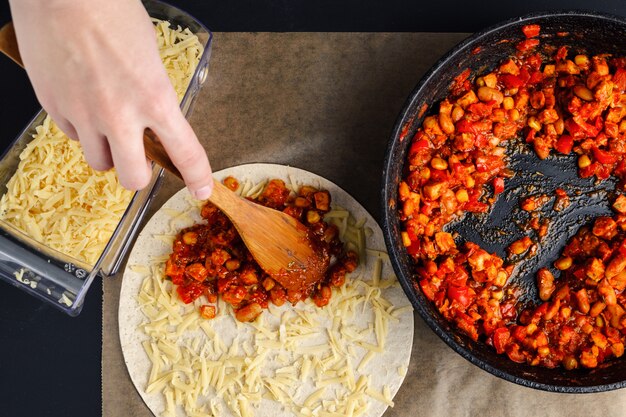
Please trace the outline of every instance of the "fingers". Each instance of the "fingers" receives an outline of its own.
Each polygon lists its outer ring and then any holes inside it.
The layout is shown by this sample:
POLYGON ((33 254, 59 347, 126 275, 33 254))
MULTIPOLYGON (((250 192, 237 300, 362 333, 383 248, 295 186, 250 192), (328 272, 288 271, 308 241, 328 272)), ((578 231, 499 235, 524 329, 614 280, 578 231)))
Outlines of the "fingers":
POLYGON ((116 169, 121 185, 130 190, 139 190, 147 186, 150 181, 152 174, 150 163, 146 160, 143 142, 143 128, 137 127, 118 131, 107 136, 109 144, 112 161, 116 169))
POLYGON ((78 134, 75 128, 72 123, 68 120, 62 117, 56 118, 53 117, 53 119, 57 125, 65 135, 74 140, 78 140, 78 134))
POLYGON ((177 107, 175 111, 171 112, 169 117, 161 124, 152 128, 159 137, 166 151, 174 164, 180 172, 189 190, 194 197, 200 200, 205 200, 210 196, 213 189, 213 182, 212 173, 208 158, 205 150, 198 140, 196 136, 188 122, 177 107))
POLYGON ((98 171, 105 171, 109 169, 113 166, 113 161, 109 144, 105 136, 95 131, 80 131, 78 135, 86 161, 92 168, 98 171))

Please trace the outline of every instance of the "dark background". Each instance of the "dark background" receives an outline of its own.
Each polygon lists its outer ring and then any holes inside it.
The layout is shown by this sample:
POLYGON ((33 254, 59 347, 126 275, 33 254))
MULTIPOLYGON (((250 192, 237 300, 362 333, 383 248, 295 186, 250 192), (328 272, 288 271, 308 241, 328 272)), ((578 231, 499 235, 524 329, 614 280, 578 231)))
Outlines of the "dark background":
MULTIPOLYGON (((88 417, 101 415, 100 371, 101 367, 101 282, 95 282, 87 297, 83 311, 79 317, 71 318, 45 305, 15 288, 0 281, 0 417, 34 416, 88 417)), ((522 0, 478 1, 449 0, 445 1, 402 1, 284 0, 280 1, 258 0, 171 0, 172 4, 186 10, 215 31, 348 31, 473 32, 503 20, 535 11, 573 9, 601 11, 626 17, 626 2, 622 0, 598 1, 586 0, 526 1, 522 0)), ((0 143, 7 146, 40 108, 25 73, 5 57, 0 55, 0 98, 0 143)), ((9 8, 6 0, 0 0, 0 24, 10 20, 9 8)))

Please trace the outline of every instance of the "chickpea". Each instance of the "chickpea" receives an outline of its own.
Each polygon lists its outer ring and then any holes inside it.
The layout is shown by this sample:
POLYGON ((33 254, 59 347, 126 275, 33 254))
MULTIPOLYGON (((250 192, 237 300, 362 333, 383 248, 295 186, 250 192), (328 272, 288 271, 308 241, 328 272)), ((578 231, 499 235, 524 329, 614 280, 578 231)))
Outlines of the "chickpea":
POLYGON ((498 105, 502 103, 504 98, 503 94, 499 90, 485 86, 478 88, 478 97, 480 101, 487 102, 495 101, 498 105))
POLYGON ((582 169, 587 167, 591 165, 591 161, 588 155, 581 155, 578 159, 578 167, 582 169))
POLYGON ((442 113, 440 113, 439 116, 439 122, 440 126, 444 133, 448 134, 449 135, 454 133, 455 132, 455 128, 454 123, 450 115, 442 113))
POLYGON ((238 320, 242 322, 250 322, 255 320, 262 312, 262 308, 260 304, 256 303, 251 303, 241 308, 236 311, 235 315, 238 320))
POLYGON ((580 55, 576 55, 574 59, 575 64, 580 67, 588 67, 590 63, 589 59, 586 55, 578 54, 580 55))
POLYGON ((575 294, 578 306, 578 309, 581 313, 586 314, 588 313, 590 309, 590 305, 587 290, 584 288, 575 293, 575 294))
POLYGON ((276 283, 275 282, 272 278, 269 277, 265 279, 262 284, 265 290, 268 291, 272 290, 275 286, 276 283))
POLYGON ((512 97, 508 97, 508 96, 503 98, 503 108, 507 110, 512 110, 514 107, 514 101, 512 97))
POLYGON ((554 277, 552 273, 546 268, 541 268, 537 274, 537 281, 539 292, 539 296, 542 301, 548 301, 556 288, 554 281, 554 277))
POLYGON ((554 264, 556 268, 562 271, 565 270, 569 269, 572 265, 572 258, 570 257, 565 256, 556 260, 554 264))
MULTIPOLYGON (((295 198, 294 203, 295 206, 304 208, 308 207, 312 204, 311 203, 307 198, 299 196, 295 198)), ((400 187, 401 192, 402 194, 402 184, 405 186, 407 191, 409 189, 407 184, 403 182, 400 187)))
POLYGON ((589 311, 589 315, 592 317, 597 317, 606 308, 606 304, 602 301, 596 301, 593 305, 589 311))
POLYGON ((571 355, 567 355, 563 358, 562 363, 563 367, 567 370, 572 370, 577 368, 578 367, 578 363, 574 356, 571 355))
POLYGON ((443 159, 438 157, 434 157, 431 161, 431 167, 437 170, 446 170, 448 167, 448 163, 443 159))
POLYGON ((529 249, 532 244, 532 240, 527 236, 526 236, 516 241, 515 241, 507 248, 508 252, 514 255, 519 255, 523 253, 527 250, 529 249))
POLYGON ((230 259, 226 261, 225 266, 227 270, 232 272, 233 271, 237 270, 240 266, 241 264, 239 260, 237 259, 230 259))
POLYGON ((197 242, 197 238, 198 236, 196 232, 191 232, 191 231, 183 234, 182 238, 183 242, 187 245, 194 246, 197 242))
POLYGON ((463 189, 459 189, 455 194, 456 198, 459 203, 464 203, 468 201, 469 201, 469 196, 467 190, 463 189))
POLYGON ((536 131, 540 131, 541 129, 541 124, 537 119, 537 118, 533 116, 529 118, 528 117, 527 125, 532 129, 536 131))
POLYGON ((223 180, 223 184, 232 191, 236 191, 239 187, 239 183, 237 179, 231 176, 229 176, 223 180))
MULTIPOLYGON (((310 224, 314 224, 320 222, 321 218, 318 212, 314 210, 308 210, 306 216, 307 222, 310 224)), ((410 202, 411 204, 413 200, 406 200, 408 201, 404 203, 406 204, 410 202)))
POLYGON ((586 87, 582 85, 574 85, 573 90, 574 94, 581 99, 587 101, 593 101, 594 97, 593 92, 586 87))
POLYGON ((452 110, 451 115, 452 121, 456 123, 458 121, 463 117, 465 112, 464 112, 463 108, 457 105, 455 105, 452 110))

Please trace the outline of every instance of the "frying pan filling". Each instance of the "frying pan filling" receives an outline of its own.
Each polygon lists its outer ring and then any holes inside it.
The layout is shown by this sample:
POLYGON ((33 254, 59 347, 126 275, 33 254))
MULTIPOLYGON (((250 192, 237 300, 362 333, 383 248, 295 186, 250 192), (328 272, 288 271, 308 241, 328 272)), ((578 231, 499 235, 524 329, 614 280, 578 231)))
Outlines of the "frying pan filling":
MULTIPOLYGON (((453 81, 447 97, 439 103, 438 111, 426 117, 412 139, 398 192, 402 242, 415 264, 416 279, 415 284, 447 320, 475 341, 482 341, 516 362, 551 368, 594 368, 605 361, 623 356, 626 337, 626 248, 626 198, 621 194, 626 176, 626 58, 603 54, 592 56, 573 52, 566 46, 556 48, 539 40, 541 29, 537 24, 522 27, 524 39, 516 44, 516 53, 503 61, 491 72, 473 76, 469 69, 462 71, 453 81), (508 168, 507 148, 514 142, 531 147, 537 157, 543 160, 552 154, 577 155, 578 176, 603 181, 612 176, 619 180, 613 204, 614 216, 601 217, 582 229, 569 241, 555 264, 556 276, 547 268, 540 269, 536 277, 541 303, 529 305, 520 301, 522 290, 510 282, 518 255, 534 256, 538 244, 528 235, 512 243, 506 260, 488 252, 471 242, 460 243, 456 236, 446 231, 447 225, 467 214, 488 212, 515 172, 508 168)), ((544 194, 520 200, 521 210, 534 212, 553 198, 544 194)), ((548 222, 535 215, 529 225, 539 239, 546 234, 548 222)), ((553 209, 558 212, 570 205, 566 190, 558 188, 553 209)))

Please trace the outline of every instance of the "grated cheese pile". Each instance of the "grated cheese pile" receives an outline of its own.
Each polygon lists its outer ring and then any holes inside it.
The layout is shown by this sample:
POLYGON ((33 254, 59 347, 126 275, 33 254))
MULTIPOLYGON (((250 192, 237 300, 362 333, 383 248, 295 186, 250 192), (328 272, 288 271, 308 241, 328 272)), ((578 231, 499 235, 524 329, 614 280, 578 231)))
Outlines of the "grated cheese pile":
MULTIPOLYGON (((391 388, 371 373, 371 362, 387 349, 386 342, 391 324, 399 321, 403 314, 411 314, 412 306, 396 307, 383 296, 385 289, 397 285, 396 277, 382 278, 381 272, 386 253, 367 249, 367 253, 374 256, 374 272, 369 282, 356 275, 362 268, 357 269, 343 287, 335 289, 328 305, 319 309, 309 300, 294 307, 272 305, 252 324, 236 321, 231 306, 218 299, 218 316, 211 320, 201 318, 197 310, 202 300, 186 306, 179 299, 173 284, 163 276, 165 255, 153 260, 150 267, 131 264, 130 269, 144 277, 137 300, 146 319, 139 329, 149 337, 142 343, 152 365, 145 393, 163 393, 165 406, 162 417, 174 417, 181 408, 189 417, 230 415, 244 417, 267 414, 268 402, 278 402, 288 414, 300 417, 334 417, 359 416, 366 412, 372 399, 393 407, 391 388)), ((355 222, 346 209, 332 210, 328 215, 344 221, 346 238, 358 237, 352 244, 358 247, 359 232, 367 235, 363 222, 355 222)), ((171 211, 170 235, 159 235, 160 239, 171 243, 176 232, 175 221, 189 214, 171 211)), ((237 192, 245 196, 253 195, 264 187, 245 182, 237 192)), ((402 367, 393 372, 401 376, 407 369, 402 367)))
POLYGON ((186 92, 198 63, 203 52, 203 48, 196 35, 191 32, 188 28, 171 28, 169 22, 156 19, 152 19, 154 24, 157 35, 157 41, 161 58, 174 88, 180 101, 186 92))
MULTIPOLYGON (((69 139, 48 116, 41 125, 37 126, 34 138, 19 156, 20 160, 17 170, 7 185, 7 192, 0 200, 0 218, 46 246, 90 265, 95 265, 132 198, 133 192, 123 189, 113 170, 98 172, 92 169, 85 160, 79 142, 69 139)), ((163 62, 180 100, 183 97, 203 50, 198 38, 187 29, 171 29, 168 22, 156 21, 155 28, 163 62)))

